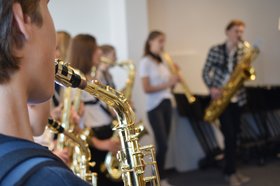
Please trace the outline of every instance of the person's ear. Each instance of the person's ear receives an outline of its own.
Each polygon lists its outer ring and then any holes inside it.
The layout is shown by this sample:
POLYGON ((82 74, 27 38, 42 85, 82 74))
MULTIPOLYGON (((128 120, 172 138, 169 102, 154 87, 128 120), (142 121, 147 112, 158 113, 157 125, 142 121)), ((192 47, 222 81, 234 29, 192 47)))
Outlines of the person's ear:
POLYGON ((14 20, 16 24, 17 25, 19 30, 27 41, 29 39, 31 35, 31 31, 32 23, 30 16, 27 16, 23 14, 23 11, 21 5, 18 3, 13 3, 13 12, 14 20))

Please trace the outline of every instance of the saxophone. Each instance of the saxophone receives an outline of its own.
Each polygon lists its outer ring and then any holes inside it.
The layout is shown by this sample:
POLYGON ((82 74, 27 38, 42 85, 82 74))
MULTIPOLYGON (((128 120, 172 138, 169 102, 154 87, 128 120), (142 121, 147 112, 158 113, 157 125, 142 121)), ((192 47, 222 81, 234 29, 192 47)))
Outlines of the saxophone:
POLYGON ((114 63, 112 60, 106 57, 102 56, 100 60, 101 60, 102 63, 108 64, 112 66, 118 66, 124 68, 126 68, 128 71, 128 77, 126 81, 125 88, 121 91, 128 100, 131 101, 133 85, 134 85, 135 77, 135 66, 131 60, 127 60, 114 63))
POLYGON ((211 101, 210 105, 207 107, 205 112, 204 119, 205 121, 212 122, 216 120, 221 114, 228 105, 229 104, 231 99, 236 93, 240 88, 246 80, 255 80, 256 76, 254 68, 251 65, 252 61, 256 58, 259 53, 259 49, 256 47, 251 46, 249 42, 245 41, 242 42, 244 55, 243 56, 238 63, 233 72, 229 80, 222 89, 221 97, 215 100, 211 101))
MULTIPOLYGON (((72 88, 68 87, 64 89, 64 94, 63 103, 64 105, 62 113, 61 126, 55 121, 49 120, 49 129, 53 132, 57 133, 58 137, 56 147, 59 150, 63 150, 66 146, 70 152, 70 161, 68 165, 73 172, 77 175, 83 179, 87 181, 92 180, 93 184, 96 179, 92 179, 88 176, 88 172, 89 166, 85 166, 90 159, 91 156, 88 155, 88 141, 92 134, 91 130, 86 128, 81 131, 77 131, 77 128, 73 122, 74 121, 70 121, 71 109, 72 105, 72 101, 73 100, 73 106, 75 111, 78 112, 80 107, 81 97, 81 90, 79 89, 75 90, 74 98, 72 99, 72 88), (56 131, 54 126, 61 127, 63 130, 63 132, 56 131)), ((81 72, 76 71, 77 74, 81 72)))
POLYGON ((122 91, 122 92, 130 102, 132 98, 132 91, 135 79, 135 66, 131 60, 126 60, 128 61, 124 61, 117 64, 118 66, 123 67, 127 67, 129 74, 128 72, 128 77, 126 81, 125 87, 122 91))
MULTIPOLYGON (((131 104, 132 91, 135 79, 135 66, 131 60, 122 61, 115 63, 110 59, 106 57, 102 56, 104 57, 101 57, 101 62, 104 63, 108 64, 112 66, 120 66, 120 67, 128 69, 128 77, 126 81, 125 88, 121 91, 131 104)), ((121 177, 122 173, 120 164, 115 155, 110 152, 108 152, 105 158, 104 162, 101 166, 101 172, 102 172, 113 181, 117 181, 121 180, 121 177)), ((145 134, 147 134, 147 131, 142 124, 142 120, 136 124, 138 131, 138 139, 139 139, 145 134)), ((116 138, 118 137, 118 133, 114 133, 113 137, 116 138)), ((113 123, 116 126, 118 121, 114 120, 113 123)))
POLYGON ((190 104, 194 103, 196 100, 196 99, 193 95, 188 86, 182 75, 180 70, 175 66, 175 64, 169 54, 165 52, 163 52, 162 55, 163 58, 167 64, 168 68, 169 68, 172 74, 177 75, 180 79, 180 83, 184 91, 184 93, 187 99, 190 104))
POLYGON ((72 169, 73 172, 82 179, 95 186, 97 185, 97 174, 95 173, 90 172, 90 167, 94 165, 90 162, 91 158, 91 154, 89 148, 88 149, 88 144, 84 139, 87 137, 82 134, 78 136, 74 134, 67 131, 61 124, 56 121, 49 119, 48 122, 48 128, 53 132, 59 134, 63 134, 68 137, 72 142, 73 147, 74 145, 75 154, 80 155, 75 157, 75 162, 76 160, 77 164, 74 169, 72 169))
POLYGON ((135 115, 133 111, 128 102, 127 98, 121 93, 115 90, 108 86, 103 85, 96 80, 91 82, 85 80, 79 75, 69 66, 65 65, 62 61, 56 59, 55 64, 56 73, 55 76, 57 82, 67 87, 79 88, 95 96, 108 105, 112 107, 116 114, 118 119, 118 123, 114 126, 119 136, 121 144, 121 150, 117 154, 118 159, 121 163, 122 177, 125 186, 144 186, 148 183, 151 183, 153 185, 160 185, 159 172, 158 174, 157 163, 155 159, 155 151, 153 145, 142 147, 141 148, 138 142, 139 131, 135 125, 135 115), (153 171, 153 176, 144 176, 146 165, 150 165, 153 171), (150 158, 151 162, 145 162, 144 157, 150 158))
MULTIPOLYGON (((120 181, 121 179, 122 174, 121 165, 117 158, 113 153, 109 152, 108 152, 105 158, 104 162, 101 166, 101 172, 107 176, 109 178, 114 181, 120 181)), ((135 133, 137 134, 138 139, 140 139, 146 134, 148 134, 147 130, 146 130, 142 124, 142 121, 140 121, 135 125, 137 126, 136 129, 135 133)), ((118 134, 116 131, 113 136, 113 138, 118 138, 118 134)), ((115 127, 118 123, 118 121, 114 120, 113 123, 115 127)))
MULTIPOLYGON (((72 129, 74 128, 70 127, 70 119, 71 101, 71 88, 65 88, 64 92, 63 103, 63 109, 61 119, 62 127, 69 132, 73 130, 72 129)), ((58 134, 56 148, 60 150, 62 150, 66 147, 70 145, 68 144, 67 143, 67 138, 63 133, 59 133, 61 134, 58 134)))
MULTIPOLYGON (((72 88, 70 87, 68 87, 64 89, 63 102, 63 108, 61 120, 61 124, 64 129, 68 131, 66 132, 75 132, 75 124, 71 121, 70 120, 71 111, 72 103, 72 88)), ((71 150, 71 141, 69 144, 67 138, 63 133, 59 133, 58 135, 56 147, 57 149, 62 150, 66 147, 70 148, 71 150)), ((80 105, 80 100, 79 102, 81 91, 77 91, 75 96, 74 103, 74 108, 77 112, 80 105)), ((76 73, 79 73, 77 70, 76 73)))

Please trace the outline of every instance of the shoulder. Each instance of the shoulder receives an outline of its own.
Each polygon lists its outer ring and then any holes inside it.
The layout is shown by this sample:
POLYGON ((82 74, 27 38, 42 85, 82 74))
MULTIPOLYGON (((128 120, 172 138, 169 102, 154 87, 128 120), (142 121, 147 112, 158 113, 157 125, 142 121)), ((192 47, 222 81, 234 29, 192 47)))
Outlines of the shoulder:
POLYGON ((224 45, 225 44, 216 44, 218 45, 213 45, 210 49, 209 51, 212 52, 216 52, 217 53, 222 52, 224 45))
POLYGON ((208 62, 216 63, 217 62, 221 62, 223 61, 224 51, 225 44, 217 44, 219 45, 215 45, 210 48, 207 59, 208 62))
POLYGON ((142 57, 140 61, 140 65, 151 65, 153 61, 150 57, 146 56, 142 57))
POLYGON ((77 185, 82 186, 86 186, 90 185, 88 184, 84 181, 75 175, 70 171, 66 169, 59 167, 44 167, 31 177, 26 184, 27 185, 33 186, 37 185, 46 186, 51 185, 68 186, 75 186, 77 185), (47 179, 41 179, 43 178, 49 178, 47 179))

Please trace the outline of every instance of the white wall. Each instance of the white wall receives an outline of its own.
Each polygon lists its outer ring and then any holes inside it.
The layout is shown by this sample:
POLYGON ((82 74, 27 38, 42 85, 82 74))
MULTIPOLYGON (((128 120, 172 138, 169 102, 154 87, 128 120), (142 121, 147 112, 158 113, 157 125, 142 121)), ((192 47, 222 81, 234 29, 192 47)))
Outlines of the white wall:
MULTIPOLYGON (((60 0, 58 1, 51 1, 49 6, 50 10, 52 16, 57 30, 65 30, 69 32, 73 37, 78 34, 83 33, 87 33, 93 35, 97 40, 98 44, 110 44, 114 46, 117 50, 119 59, 128 59, 127 38, 126 13, 125 7, 125 0, 84 0, 80 1, 74 0, 60 0)), ((112 71, 114 74, 118 74, 117 81, 117 87, 119 88, 123 86, 127 76, 126 72, 121 70, 117 68, 112 71)))
POLYGON ((147 8, 147 4, 146 0, 139 1, 135 0, 126 0, 127 4, 126 11, 127 9, 127 25, 128 33, 127 31, 128 37, 128 47, 129 57, 135 62, 136 68, 136 77, 134 85, 133 94, 133 100, 136 110, 137 118, 143 120, 145 126, 148 130, 151 135, 149 137, 142 140, 143 144, 148 144, 153 143, 152 131, 146 117, 145 107, 146 103, 146 98, 142 88, 140 79, 138 73, 139 60, 140 60, 143 54, 143 48, 145 40, 148 34, 148 25, 147 8))
POLYGON ((108 13, 109 11, 109 0, 84 0, 80 1, 74 0, 54 0, 56 1, 51 1, 49 6, 51 14, 54 20, 55 25, 57 30, 65 30, 69 32, 73 36, 80 33, 88 33, 93 35, 97 37, 99 43, 109 42, 111 41, 110 30, 110 17, 108 13))
MULTIPOLYGON (((58 0, 56 1, 50 1, 49 8, 57 30, 66 30, 73 36, 80 33, 89 33, 96 37, 99 44, 112 44, 116 48, 119 60, 132 59, 138 67, 138 62, 142 55, 144 42, 147 36, 148 32, 147 4, 146 0, 84 0, 80 1, 74 0, 58 0)), ((133 98, 136 109, 138 119, 143 119, 149 131, 150 131, 149 126, 148 127, 144 108, 145 104, 145 98, 137 75, 135 83, 135 87, 133 91, 133 98)), ((118 89, 121 89, 124 85, 128 73, 125 70, 118 68, 112 70, 118 89)), ((152 143, 152 137, 146 139, 144 143, 152 143)))
POLYGON ((151 0, 148 1, 149 19, 149 29, 159 29, 163 31, 167 34, 167 49, 182 68, 186 75, 185 75, 191 89, 197 93, 206 93, 207 91, 201 79, 201 71, 207 55, 208 50, 212 45, 225 41, 224 30, 225 26, 232 18, 238 18, 244 20, 247 24, 246 29, 245 38, 253 43, 258 43, 261 50, 261 54, 255 63, 258 77, 257 81, 252 84, 280 84, 280 78, 279 74, 280 64, 280 54, 279 50, 280 46, 280 32, 278 29, 278 21, 280 14, 280 0, 230 0, 151 0))

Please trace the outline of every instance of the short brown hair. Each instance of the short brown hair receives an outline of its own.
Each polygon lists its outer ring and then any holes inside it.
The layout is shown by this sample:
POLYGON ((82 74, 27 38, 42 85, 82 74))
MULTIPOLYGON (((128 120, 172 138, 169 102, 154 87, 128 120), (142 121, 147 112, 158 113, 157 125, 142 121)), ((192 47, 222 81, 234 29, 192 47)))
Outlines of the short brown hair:
POLYGON ((234 19, 236 20, 231 20, 226 27, 226 29, 224 30, 228 31, 235 26, 244 26, 245 28, 245 24, 242 20, 234 19))
POLYGON ((93 65, 92 59, 94 53, 98 47, 97 44, 96 40, 93 36, 86 34, 79 34, 73 38, 70 45, 68 58, 69 58, 68 62, 70 63, 72 67, 79 69, 82 73, 87 74, 91 72, 91 69, 93 65))
POLYGON ((151 51, 150 50, 150 41, 151 41, 158 37, 162 35, 164 35, 164 33, 160 31, 156 30, 155 31, 151 31, 145 43, 144 52, 144 56, 148 55, 151 51))
POLYGON ((39 4, 40 0, 0 0, 0 84, 8 82, 12 73, 19 69, 19 57, 14 56, 12 52, 13 48, 22 48, 24 45, 24 38, 22 34, 19 30, 18 25, 15 24, 13 16, 13 12, 12 8, 14 3, 18 3, 22 6, 23 14, 29 16, 31 19, 31 21, 40 27, 43 22, 42 16, 39 9, 39 4))

